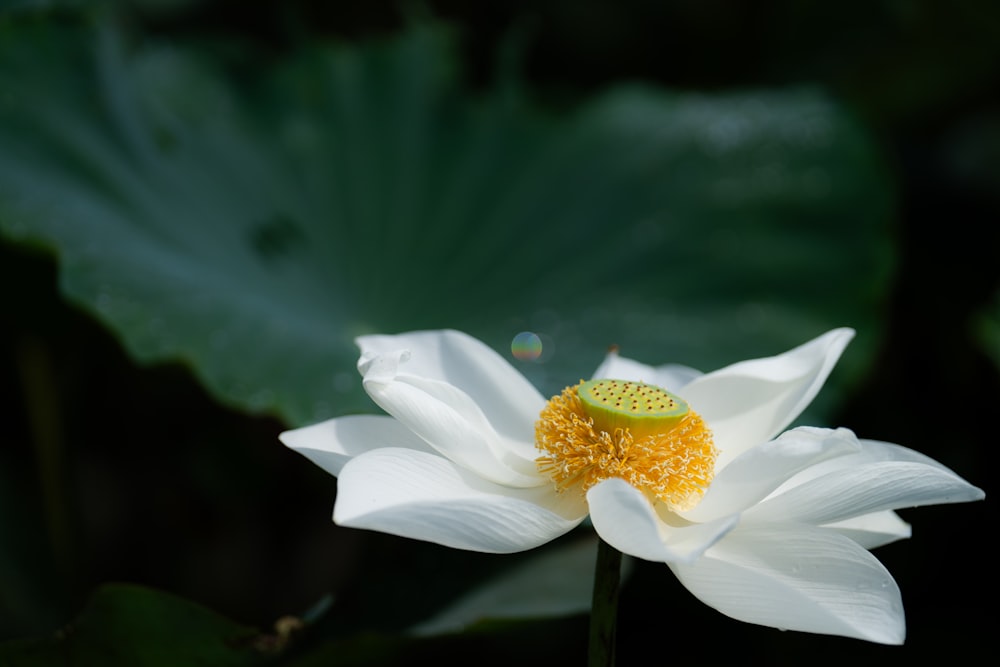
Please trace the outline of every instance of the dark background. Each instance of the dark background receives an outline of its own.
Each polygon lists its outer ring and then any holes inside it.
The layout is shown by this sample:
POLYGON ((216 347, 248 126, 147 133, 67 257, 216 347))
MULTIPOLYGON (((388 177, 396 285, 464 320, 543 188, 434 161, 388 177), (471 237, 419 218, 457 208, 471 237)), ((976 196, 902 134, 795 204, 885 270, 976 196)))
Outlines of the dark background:
MULTIPOLYGON (((893 229, 899 260, 886 310, 887 341, 862 383, 834 420, 865 437, 894 441, 933 456, 988 492, 984 503, 901 511, 914 527, 914 538, 876 550, 902 587, 909 637, 902 649, 737 624, 694 601, 663 565, 640 563, 622 596, 620 633, 621 663, 632 664, 647 653, 658 661, 731 652, 750 662, 789 663, 851 660, 861 664, 938 655, 960 660, 984 652, 996 625, 994 560, 989 538, 997 523, 991 499, 1000 387, 997 363, 975 336, 978 318, 998 311, 1000 171, 1000 4, 987 0, 951 3, 886 1, 859 3, 696 1, 554 1, 471 3, 199 2, 159 11, 152 2, 129 10, 136 32, 208 40, 249 39, 264 53, 281 54, 310 36, 352 40, 393 33, 413 15, 443 17, 457 26, 468 80, 474 86, 489 86, 503 45, 519 45, 522 79, 542 101, 565 106, 622 80, 641 80, 673 88, 715 91, 816 82, 826 87, 869 126, 896 177, 897 212, 893 229)), ((378 586, 378 567, 402 568, 420 577, 457 556, 437 547, 337 528, 329 521, 336 481, 278 443, 279 421, 229 411, 213 401, 182 366, 136 367, 109 333, 60 298, 56 265, 51 258, 2 242, 0 246, 2 458, 0 502, 14 519, 15 533, 26 574, 21 594, 32 603, 0 621, 0 640, 48 634, 74 618, 99 583, 130 581, 180 594, 247 625, 267 627, 280 615, 301 613, 327 592, 336 592, 339 609, 386 607, 386 628, 398 622, 396 609, 434 605, 378 586)), ((586 623, 580 618, 511 629, 509 634, 422 645, 423 656, 491 656, 499 665, 530 645, 529 665, 550 655, 582 660, 586 623)), ((500 567, 498 557, 472 557, 485 569, 500 567)), ((342 630, 355 616, 336 616, 342 630)))

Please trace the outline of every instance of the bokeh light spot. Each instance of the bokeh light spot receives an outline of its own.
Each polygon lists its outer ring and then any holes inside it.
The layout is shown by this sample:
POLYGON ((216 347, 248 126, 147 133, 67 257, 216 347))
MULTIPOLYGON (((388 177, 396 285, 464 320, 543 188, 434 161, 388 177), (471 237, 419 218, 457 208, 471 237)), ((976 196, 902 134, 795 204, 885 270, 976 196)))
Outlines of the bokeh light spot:
POLYGON ((532 332, 521 332, 514 336, 511 345, 511 351, 514 357, 523 361, 534 361, 538 360, 542 353, 542 342, 539 336, 532 332))

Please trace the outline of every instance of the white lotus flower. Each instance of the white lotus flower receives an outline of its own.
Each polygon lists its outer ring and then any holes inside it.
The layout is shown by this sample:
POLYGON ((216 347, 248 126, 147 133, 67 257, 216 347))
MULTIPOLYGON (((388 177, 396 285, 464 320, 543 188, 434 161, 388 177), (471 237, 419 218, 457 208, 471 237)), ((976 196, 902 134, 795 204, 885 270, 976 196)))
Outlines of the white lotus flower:
POLYGON ((429 331, 358 338, 364 389, 389 416, 351 415, 280 434, 281 441, 339 478, 333 520, 342 526, 375 530, 467 550, 498 553, 531 549, 568 532, 589 515, 600 538, 627 555, 666 563, 683 584, 701 601, 738 620, 781 628, 854 637, 887 644, 902 643, 905 632, 900 593, 891 575, 867 550, 909 536, 911 528, 891 510, 904 507, 978 500, 984 493, 932 459, 898 445, 859 439, 849 430, 801 427, 782 432, 815 397, 854 332, 839 328, 779 356, 741 362, 707 374, 677 365, 651 367, 609 352, 592 381, 577 385, 548 401, 517 371, 484 343, 457 331, 429 331))

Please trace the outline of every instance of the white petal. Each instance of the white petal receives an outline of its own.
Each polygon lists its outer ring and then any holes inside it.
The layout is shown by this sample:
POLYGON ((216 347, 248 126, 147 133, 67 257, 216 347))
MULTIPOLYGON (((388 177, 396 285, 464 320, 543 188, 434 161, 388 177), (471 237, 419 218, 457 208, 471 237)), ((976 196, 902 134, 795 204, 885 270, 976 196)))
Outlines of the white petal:
POLYGON ((706 604, 737 620, 784 629, 852 637, 885 644, 902 644, 905 634, 904 615, 898 587, 887 570, 867 551, 849 539, 833 532, 804 526, 765 524, 749 530, 742 526, 728 535, 693 564, 671 563, 671 568, 685 587, 706 604))
POLYGON ((902 539, 908 539, 911 535, 911 526, 903 520, 893 511, 883 511, 822 525, 826 528, 831 529, 851 539, 866 549, 872 549, 902 539))
MULTIPOLYGON (((858 440, 862 450, 855 453, 822 462, 804 470, 790 479, 775 495, 779 495, 792 488, 836 470, 851 468, 874 462, 891 460, 918 462, 956 474, 949 469, 923 454, 891 443, 869 440, 858 440)), ((911 536, 911 526, 890 509, 823 524, 823 527, 832 529, 850 538, 868 550, 911 536)))
POLYGON ((814 524, 825 524, 880 511, 934 504, 965 502, 982 499, 985 493, 945 468, 921 462, 899 460, 868 463, 848 468, 840 468, 780 493, 746 511, 745 519, 756 521, 790 520, 814 524))
POLYGON ((691 510, 681 514, 684 518, 694 521, 705 521, 743 511, 764 498, 794 474, 819 462, 859 451, 860 446, 853 433, 846 429, 837 430, 802 427, 786 432, 774 440, 746 451, 717 473, 701 502, 691 510))
POLYGON ((678 520, 667 511, 658 512, 644 494, 621 479, 608 479, 592 487, 587 494, 591 520, 597 533, 609 544, 624 553, 647 560, 661 562, 692 562, 738 523, 739 515, 733 515, 703 524, 693 524, 678 520), (671 525, 666 521, 672 521, 677 525, 671 525))
POLYGON ((533 441, 533 426, 546 400, 531 383, 498 353, 477 339, 457 330, 411 332, 397 335, 372 335, 359 337, 356 341, 362 351, 359 369, 368 359, 405 350, 410 352, 404 371, 408 374, 453 385, 471 398, 480 408, 497 431, 510 439, 533 441))
POLYGON ((744 361, 696 378, 686 386, 681 394, 704 419, 713 432, 716 446, 721 450, 717 466, 721 467, 749 448, 769 440, 779 433, 795 419, 817 394, 854 333, 852 329, 840 328, 829 332, 788 352, 774 357, 744 361))
POLYGON ((333 419, 305 427, 283 432, 279 436, 280 441, 287 446, 305 456, 314 463, 333 475, 338 476, 344 464, 355 456, 370 450, 382 447, 397 447, 414 449, 429 452, 433 451, 426 443, 390 416, 353 415, 333 419))
POLYGON ((368 529, 435 543, 454 548, 493 553, 510 553, 534 548, 565 533, 580 523, 587 511, 583 499, 567 494, 556 494, 554 488, 515 489, 488 482, 436 455, 411 450, 388 448, 374 450, 356 457, 345 465, 340 474, 333 519, 338 525, 368 529))
POLYGON ((376 403, 448 459, 496 483, 524 487, 544 485, 548 481, 539 473, 534 463, 533 435, 526 442, 514 442, 500 436, 473 399, 458 388, 446 382, 400 372, 399 367, 406 363, 409 354, 403 350, 369 358, 360 366, 365 375, 363 383, 367 392, 376 403))
POLYGON ((676 393, 694 379, 702 374, 700 371, 683 365, 671 364, 655 367, 621 356, 615 349, 609 351, 602 363, 594 373, 593 378, 598 379, 604 378, 643 382, 657 386, 676 393))
POLYGON ((892 443, 867 439, 858 440, 863 448, 859 453, 836 463, 834 467, 849 467, 858 462, 896 461, 906 461, 920 463, 949 473, 953 475, 958 476, 954 471, 932 458, 915 450, 892 443))
POLYGON ((854 468, 868 463, 890 461, 906 461, 920 463, 945 471, 953 475, 958 476, 953 471, 935 460, 917 451, 891 443, 865 439, 859 439, 860 451, 841 457, 828 460, 806 469, 789 479, 783 487, 777 490, 781 492, 799 485, 806 481, 819 477, 835 470, 847 468, 854 468))

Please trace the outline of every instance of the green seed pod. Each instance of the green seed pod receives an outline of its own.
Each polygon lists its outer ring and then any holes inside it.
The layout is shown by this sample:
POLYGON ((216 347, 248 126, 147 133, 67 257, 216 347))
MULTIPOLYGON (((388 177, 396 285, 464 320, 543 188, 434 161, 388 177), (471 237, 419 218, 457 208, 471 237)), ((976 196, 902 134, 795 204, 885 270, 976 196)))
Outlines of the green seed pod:
POLYGON ((628 429, 637 440, 648 435, 666 433, 680 423, 689 412, 689 406, 683 399, 659 387, 639 382, 605 379, 582 382, 579 386, 578 395, 588 416, 593 419, 595 428, 612 433, 618 428, 628 429))

